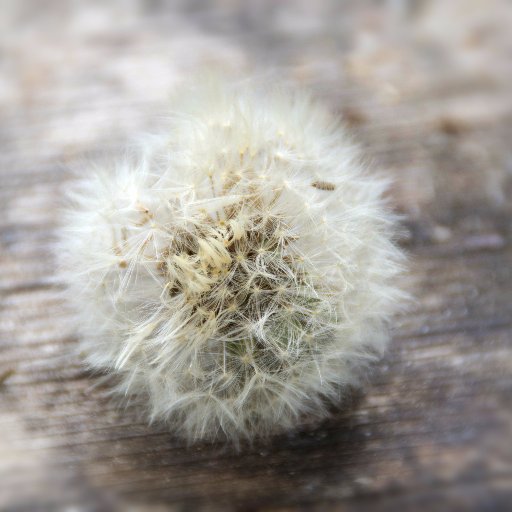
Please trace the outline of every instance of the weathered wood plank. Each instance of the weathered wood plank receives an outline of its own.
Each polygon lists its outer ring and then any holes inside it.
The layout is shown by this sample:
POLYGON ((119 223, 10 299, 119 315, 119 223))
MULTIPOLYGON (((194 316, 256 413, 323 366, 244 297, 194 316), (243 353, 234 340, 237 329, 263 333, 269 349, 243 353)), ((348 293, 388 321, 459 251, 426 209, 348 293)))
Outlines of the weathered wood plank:
POLYGON ((506 510, 512 499, 512 202, 512 146, 512 66, 509 59, 512 10, 506 0, 387 2, 246 2, 133 1, 104 4, 45 2, 44 12, 30 2, 7 2, 0 15, 0 399, 0 508, 7 510, 54 510, 73 505, 80 510, 125 510, 129 503, 151 510, 399 510, 506 510), (62 289, 51 253, 59 222, 59 204, 73 168, 84 169, 116 154, 140 131, 157 127, 174 84, 208 66, 230 75, 238 72, 301 82, 343 116, 370 164, 395 178, 391 196, 405 220, 411 267, 403 282, 416 299, 407 312, 395 320, 392 346, 361 392, 323 424, 236 453, 221 446, 185 447, 161 426, 148 426, 132 407, 120 411, 99 379, 83 370, 77 354, 72 322, 60 295, 62 289))

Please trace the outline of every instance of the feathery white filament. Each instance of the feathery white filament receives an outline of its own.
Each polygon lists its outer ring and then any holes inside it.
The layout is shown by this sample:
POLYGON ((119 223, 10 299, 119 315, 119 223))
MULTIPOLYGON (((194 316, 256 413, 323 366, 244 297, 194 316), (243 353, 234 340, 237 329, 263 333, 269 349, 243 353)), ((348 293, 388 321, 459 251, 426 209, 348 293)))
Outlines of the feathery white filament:
POLYGON ((222 434, 235 442, 295 427, 303 415, 325 416, 328 402, 339 398, 340 391, 358 382, 359 368, 382 352, 387 338, 385 326, 401 295, 392 282, 399 271, 402 255, 393 242, 395 222, 381 198, 387 183, 362 171, 357 152, 333 117, 302 93, 259 92, 254 89, 209 83, 179 97, 179 114, 173 115, 166 132, 150 140, 136 163, 128 161, 82 179, 75 188, 59 256, 67 272, 72 302, 76 303, 85 353, 91 367, 117 373, 122 394, 146 396, 150 417, 167 421, 175 431, 190 440, 216 438, 222 434))

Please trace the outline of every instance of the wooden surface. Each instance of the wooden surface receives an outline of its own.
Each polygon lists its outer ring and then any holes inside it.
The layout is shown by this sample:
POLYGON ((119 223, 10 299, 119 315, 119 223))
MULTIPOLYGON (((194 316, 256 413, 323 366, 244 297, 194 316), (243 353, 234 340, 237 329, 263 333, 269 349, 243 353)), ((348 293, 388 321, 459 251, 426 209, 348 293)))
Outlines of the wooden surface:
POLYGON ((431 0, 375 2, 352 1, 238 2, 233 0, 168 2, 155 0, 146 2, 3 2, 0 14, 0 460, 0 510, 289 510, 509 510, 512 505, 512 137, 512 11, 507 0, 431 0), (162 429, 145 426, 134 410, 118 411, 96 378, 84 372, 74 351, 76 338, 59 294, 61 287, 50 251, 59 221, 58 205, 72 168, 86 169, 104 156, 115 155, 136 134, 157 125, 174 84, 208 66, 226 73, 267 75, 301 82, 346 119, 373 166, 394 177, 393 201, 406 218, 411 266, 403 284, 416 298, 408 313, 395 320, 391 348, 361 393, 323 425, 238 454, 215 445, 187 448, 162 429))

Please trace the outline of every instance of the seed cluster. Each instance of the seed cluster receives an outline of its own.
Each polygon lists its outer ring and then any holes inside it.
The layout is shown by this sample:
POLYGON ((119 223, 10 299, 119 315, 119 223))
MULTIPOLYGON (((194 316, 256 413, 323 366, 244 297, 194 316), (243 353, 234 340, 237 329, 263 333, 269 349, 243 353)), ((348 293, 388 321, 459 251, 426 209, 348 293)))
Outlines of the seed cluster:
POLYGON ((58 254, 69 285, 69 301, 74 304, 82 340, 81 348, 91 368, 114 375, 119 395, 140 404, 151 420, 160 421, 190 442, 226 438, 235 443, 298 427, 306 414, 320 419, 329 413, 328 403, 337 402, 351 386, 360 384, 361 369, 380 355, 388 340, 386 326, 402 296, 394 281, 401 270, 402 252, 394 245, 395 221, 383 198, 387 182, 363 171, 356 149, 332 115, 304 94, 273 90, 264 93, 247 85, 229 86, 213 81, 179 94, 167 128, 144 144, 140 157, 92 172, 77 183, 58 254))
MULTIPOLYGON (((303 258, 295 253, 293 245, 296 237, 278 216, 260 214, 251 216, 239 211, 223 221, 204 220, 190 230, 175 233, 170 247, 166 250, 160 268, 167 281, 168 303, 185 311, 188 318, 175 339, 196 345, 201 356, 191 361, 195 374, 205 374, 201 365, 218 365, 223 374, 221 379, 204 382, 211 392, 235 396, 257 373, 287 378, 290 370, 297 361, 319 350, 323 339, 330 335, 329 318, 332 314, 328 300, 320 298, 308 277, 303 258)), ((182 386, 198 386, 198 381, 191 379, 182 386)))

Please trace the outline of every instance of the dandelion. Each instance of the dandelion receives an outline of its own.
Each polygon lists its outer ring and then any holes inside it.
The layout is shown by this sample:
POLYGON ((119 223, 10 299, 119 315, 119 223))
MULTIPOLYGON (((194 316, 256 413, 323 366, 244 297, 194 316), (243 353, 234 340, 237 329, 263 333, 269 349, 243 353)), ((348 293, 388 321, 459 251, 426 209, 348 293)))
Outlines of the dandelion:
POLYGON ((69 300, 74 304, 84 352, 90 367, 117 376, 117 388, 121 395, 140 398, 152 420, 165 421, 174 432, 190 441, 226 438, 236 443, 298 427, 305 416, 323 418, 330 403, 339 401, 349 387, 359 384, 363 368, 381 354, 388 338, 386 327, 402 296, 394 283, 404 257, 394 243, 396 221, 383 198, 387 181, 363 171, 358 152, 334 117, 303 93, 259 90, 255 87, 208 83, 177 96, 166 131, 146 142, 139 156, 87 175, 74 186, 58 253, 69 284, 69 300))

